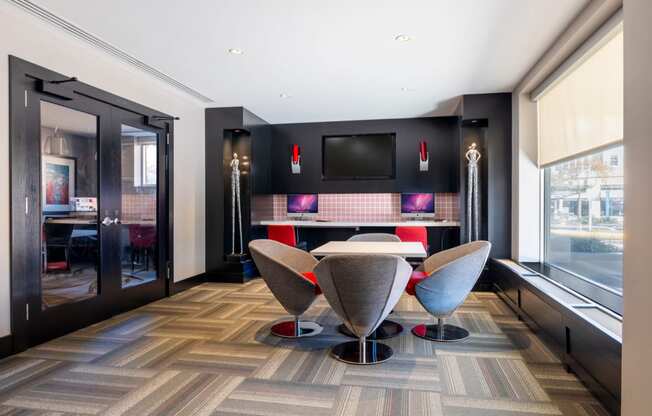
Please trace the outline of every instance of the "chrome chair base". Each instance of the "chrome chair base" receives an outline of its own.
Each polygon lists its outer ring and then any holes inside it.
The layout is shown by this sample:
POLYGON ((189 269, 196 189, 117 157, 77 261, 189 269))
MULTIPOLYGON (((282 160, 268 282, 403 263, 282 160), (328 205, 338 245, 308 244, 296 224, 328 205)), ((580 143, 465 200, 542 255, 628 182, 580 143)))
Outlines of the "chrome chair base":
POLYGON ((446 324, 437 324, 429 325, 421 324, 416 326, 412 329, 412 333, 417 337, 432 341, 443 342, 455 342, 462 341, 469 337, 469 332, 465 329, 457 326, 446 324))
POLYGON ((284 338, 297 338, 314 336, 320 334, 324 328, 315 322, 311 321, 290 320, 278 323, 271 327, 271 333, 276 336, 284 338))
POLYGON ((331 355, 336 359, 345 363, 359 365, 368 365, 381 363, 391 358, 393 354, 392 348, 384 344, 373 341, 351 341, 339 344, 332 348, 331 355))
MULTIPOLYGON (((402 325, 396 322, 389 320, 384 320, 379 326, 372 334, 367 337, 367 339, 380 340, 391 338, 396 336, 402 333, 404 329, 402 325)), ((339 324, 338 331, 342 334, 354 338, 358 338, 343 324, 339 324)))

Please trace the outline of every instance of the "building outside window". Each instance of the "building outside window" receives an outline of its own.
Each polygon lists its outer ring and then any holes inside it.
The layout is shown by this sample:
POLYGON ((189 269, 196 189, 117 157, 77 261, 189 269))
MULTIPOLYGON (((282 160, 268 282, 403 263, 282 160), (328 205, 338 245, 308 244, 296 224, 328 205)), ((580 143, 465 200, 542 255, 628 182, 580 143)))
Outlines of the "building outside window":
POLYGON ((544 168, 545 182, 545 205, 544 214, 545 262, 622 295, 623 279, 623 221, 624 217, 623 170, 623 145, 570 160, 544 168))

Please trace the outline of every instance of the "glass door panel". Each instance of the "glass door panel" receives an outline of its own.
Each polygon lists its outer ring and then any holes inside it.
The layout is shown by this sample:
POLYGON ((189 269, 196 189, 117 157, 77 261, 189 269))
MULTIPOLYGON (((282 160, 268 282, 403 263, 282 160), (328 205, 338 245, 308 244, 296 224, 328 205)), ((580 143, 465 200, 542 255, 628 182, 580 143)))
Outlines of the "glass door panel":
POLYGON ((89 114, 46 101, 40 101, 41 197, 40 211, 41 253, 41 310, 96 297, 98 293, 99 255, 97 210, 98 184, 98 116, 89 114))
POLYGON ((122 124, 121 129, 121 209, 122 213, 120 241, 122 288, 128 288, 145 284, 156 280, 158 276, 158 237, 157 233, 158 179, 158 134, 142 129, 122 124))

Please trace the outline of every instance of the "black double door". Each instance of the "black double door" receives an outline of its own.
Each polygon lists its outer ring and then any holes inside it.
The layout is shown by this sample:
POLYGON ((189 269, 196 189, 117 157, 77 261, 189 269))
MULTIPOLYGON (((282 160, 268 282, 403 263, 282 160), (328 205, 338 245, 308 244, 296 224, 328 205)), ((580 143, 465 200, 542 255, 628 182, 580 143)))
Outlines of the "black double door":
POLYGON ((19 122, 24 135, 12 151, 12 286, 12 321, 15 349, 21 350, 150 302, 166 295, 169 266, 168 258, 167 165, 167 128, 146 124, 147 116, 73 91, 68 97, 60 97, 39 90, 38 83, 29 81, 25 90, 24 113, 12 118, 13 123, 19 122))

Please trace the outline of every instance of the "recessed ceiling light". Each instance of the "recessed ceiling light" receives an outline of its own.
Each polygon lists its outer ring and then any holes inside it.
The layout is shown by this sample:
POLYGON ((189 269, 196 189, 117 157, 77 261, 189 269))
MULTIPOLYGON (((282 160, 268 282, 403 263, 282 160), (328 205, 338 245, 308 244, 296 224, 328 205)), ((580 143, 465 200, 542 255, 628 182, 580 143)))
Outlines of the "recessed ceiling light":
POLYGON ((410 36, 406 34, 400 34, 393 38, 397 41, 403 42, 407 42, 412 40, 414 39, 410 36))
POLYGON ((283 99, 291 98, 292 97, 288 94, 286 93, 283 93, 279 94, 279 97, 283 99))
POLYGON ((228 49, 228 52, 235 55, 242 55, 244 53, 242 49, 236 48, 232 48, 228 49))

